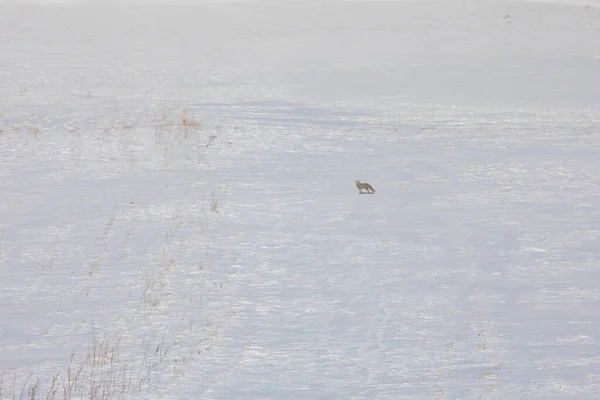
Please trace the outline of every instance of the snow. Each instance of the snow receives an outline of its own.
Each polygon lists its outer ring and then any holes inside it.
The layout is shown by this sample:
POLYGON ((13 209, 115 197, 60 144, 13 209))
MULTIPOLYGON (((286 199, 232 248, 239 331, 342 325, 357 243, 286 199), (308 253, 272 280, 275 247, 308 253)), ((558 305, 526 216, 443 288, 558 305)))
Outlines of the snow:
POLYGON ((599 188, 600 68, 600 4, 596 1, 291 1, 187 2, 176 0, 144 4, 84 2, 0 2, 0 357, 0 398, 326 399, 596 399, 600 390, 599 188), (373 184, 377 194, 360 197, 354 183, 356 179, 373 184))

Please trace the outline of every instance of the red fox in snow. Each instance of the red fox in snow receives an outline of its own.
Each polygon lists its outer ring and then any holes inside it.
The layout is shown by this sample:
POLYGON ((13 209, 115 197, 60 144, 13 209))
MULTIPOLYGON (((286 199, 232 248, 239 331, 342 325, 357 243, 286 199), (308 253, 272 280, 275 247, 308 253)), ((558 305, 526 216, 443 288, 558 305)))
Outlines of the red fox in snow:
POLYGON ((369 184, 367 183, 362 183, 358 180, 355 181, 357 187, 359 191, 359 194, 363 194, 363 190, 366 190, 367 194, 371 194, 376 192, 375 191, 373 187, 369 184))

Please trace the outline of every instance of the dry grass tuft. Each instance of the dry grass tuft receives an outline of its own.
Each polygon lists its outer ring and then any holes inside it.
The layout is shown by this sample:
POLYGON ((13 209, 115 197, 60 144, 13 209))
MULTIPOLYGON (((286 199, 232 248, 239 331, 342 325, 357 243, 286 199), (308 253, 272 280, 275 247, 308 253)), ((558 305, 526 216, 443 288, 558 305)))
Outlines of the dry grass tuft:
POLYGON ((196 129, 200 128, 200 123, 190 118, 187 110, 183 110, 181 114, 180 125, 181 126, 185 128, 196 129))

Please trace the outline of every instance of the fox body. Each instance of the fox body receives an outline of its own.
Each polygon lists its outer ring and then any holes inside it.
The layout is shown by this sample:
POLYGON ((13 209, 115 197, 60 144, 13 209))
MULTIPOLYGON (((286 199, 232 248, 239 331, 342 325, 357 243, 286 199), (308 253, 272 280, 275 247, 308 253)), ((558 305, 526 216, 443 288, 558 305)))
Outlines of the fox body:
POLYGON ((375 192, 374 188, 369 184, 367 183, 362 183, 358 180, 355 181, 355 182, 360 194, 362 194, 365 189, 367 194, 375 193, 375 192))

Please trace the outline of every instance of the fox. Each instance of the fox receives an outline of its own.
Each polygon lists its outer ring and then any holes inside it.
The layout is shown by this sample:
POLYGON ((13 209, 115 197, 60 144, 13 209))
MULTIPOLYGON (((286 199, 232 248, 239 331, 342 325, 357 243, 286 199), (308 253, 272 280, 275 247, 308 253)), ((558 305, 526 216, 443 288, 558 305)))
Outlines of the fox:
POLYGON ((375 190, 370 184, 366 183, 362 183, 358 180, 356 180, 355 183, 359 191, 359 194, 363 194, 363 190, 366 190, 367 194, 373 194, 376 192, 375 190))

